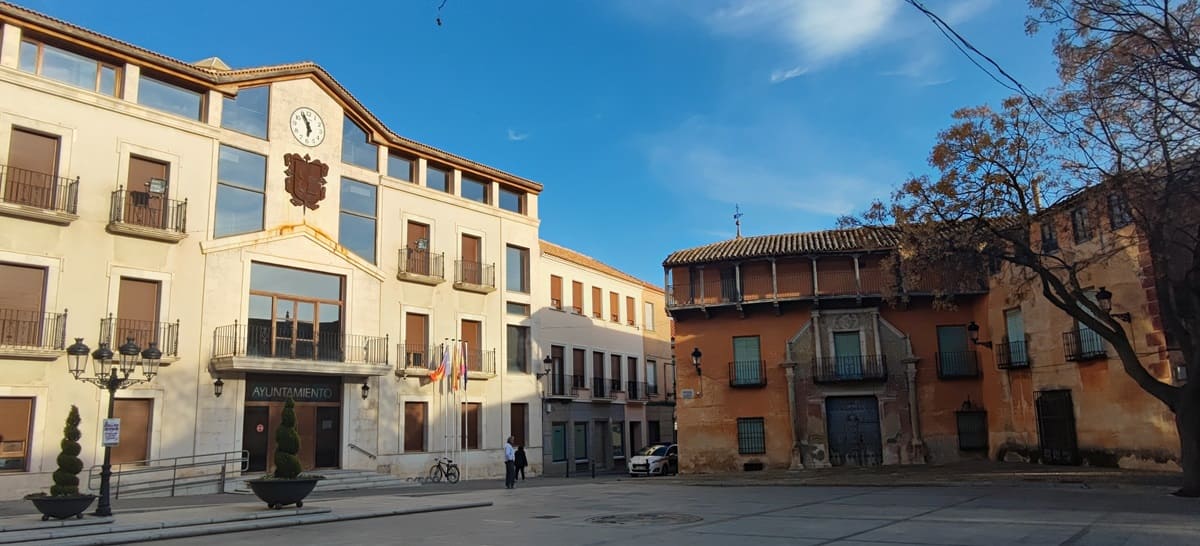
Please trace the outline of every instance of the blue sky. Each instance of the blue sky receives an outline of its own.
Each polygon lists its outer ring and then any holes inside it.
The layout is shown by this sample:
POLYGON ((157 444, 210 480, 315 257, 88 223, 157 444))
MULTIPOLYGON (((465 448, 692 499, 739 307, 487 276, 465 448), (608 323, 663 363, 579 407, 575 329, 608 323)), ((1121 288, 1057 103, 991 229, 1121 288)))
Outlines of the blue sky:
MULTIPOLYGON (((955 108, 999 101, 1009 93, 969 63, 920 13, 900 0, 447 0, 441 28, 434 23, 440 0, 266 2, 206 0, 200 13, 195 3, 109 0, 98 2, 44 0, 22 5, 188 62, 217 55, 234 68, 308 60, 319 62, 397 133, 543 183, 541 237, 588 254, 658 285, 662 280, 661 262, 670 251, 732 238, 734 203, 741 204, 744 235, 828 229, 840 214, 858 211, 912 174, 928 172, 926 158, 938 131, 947 126, 955 108)), ((930 7, 1031 89, 1040 90, 1056 82, 1048 35, 1024 35, 1025 3, 1014 0, 926 0, 930 7)))

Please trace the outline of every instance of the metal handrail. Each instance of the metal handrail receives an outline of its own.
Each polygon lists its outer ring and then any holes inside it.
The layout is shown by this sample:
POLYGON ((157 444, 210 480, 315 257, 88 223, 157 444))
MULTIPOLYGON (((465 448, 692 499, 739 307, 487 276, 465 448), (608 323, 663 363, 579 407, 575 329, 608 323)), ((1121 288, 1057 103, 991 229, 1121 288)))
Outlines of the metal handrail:
MULTIPOLYGON (((119 498, 122 488, 121 483, 123 477, 168 472, 172 473, 170 477, 140 481, 125 487, 126 493, 139 493, 170 490, 171 496, 175 495, 176 488, 181 485, 190 486, 206 482, 215 477, 218 481, 218 490, 223 493, 229 464, 237 462, 239 474, 248 470, 249 456, 248 450, 235 451, 208 453, 121 463, 113 465, 111 485, 113 498, 119 498), (208 473, 180 476, 179 469, 205 468, 219 466, 219 471, 208 473), (210 461, 197 460, 209 457, 215 458, 210 461), (132 466, 136 468, 125 469, 132 466), (191 462, 180 462, 187 460, 191 462)), ((89 488, 97 489, 102 465, 94 465, 89 470, 89 488)))
POLYGON ((353 443, 348 443, 348 447, 352 449, 356 450, 364 454, 373 460, 377 459, 376 455, 353 443))

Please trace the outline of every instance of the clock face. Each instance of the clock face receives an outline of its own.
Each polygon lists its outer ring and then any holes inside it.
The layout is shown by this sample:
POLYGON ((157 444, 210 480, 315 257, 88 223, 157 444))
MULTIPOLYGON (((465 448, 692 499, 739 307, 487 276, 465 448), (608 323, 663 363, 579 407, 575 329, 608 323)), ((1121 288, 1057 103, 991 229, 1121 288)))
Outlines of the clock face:
POLYGON ((297 141, 306 146, 314 147, 320 144, 323 140, 325 136, 325 127, 323 121, 317 113, 310 108, 302 107, 294 111, 290 120, 290 125, 291 131, 297 141))

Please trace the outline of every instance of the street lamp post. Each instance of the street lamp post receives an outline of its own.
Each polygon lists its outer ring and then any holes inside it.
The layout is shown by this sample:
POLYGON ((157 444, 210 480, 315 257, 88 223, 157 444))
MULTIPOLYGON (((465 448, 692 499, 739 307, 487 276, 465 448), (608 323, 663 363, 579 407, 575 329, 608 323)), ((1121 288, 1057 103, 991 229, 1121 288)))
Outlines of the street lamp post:
MULTIPOLYGON (((114 413, 116 391, 138 383, 151 381, 157 372, 163 354, 152 341, 145 350, 141 350, 131 337, 118 348, 119 359, 114 362, 114 354, 107 342, 102 342, 97 350, 90 353, 94 363, 94 376, 85 376, 90 347, 83 343, 83 338, 75 338, 75 343, 67 348, 69 370, 76 379, 93 384, 109 393, 107 418, 112 420, 114 413), (139 356, 145 379, 130 377, 139 362, 139 356)), ((111 446, 105 445, 101 475, 100 498, 94 515, 103 517, 112 516, 110 501, 111 446)))

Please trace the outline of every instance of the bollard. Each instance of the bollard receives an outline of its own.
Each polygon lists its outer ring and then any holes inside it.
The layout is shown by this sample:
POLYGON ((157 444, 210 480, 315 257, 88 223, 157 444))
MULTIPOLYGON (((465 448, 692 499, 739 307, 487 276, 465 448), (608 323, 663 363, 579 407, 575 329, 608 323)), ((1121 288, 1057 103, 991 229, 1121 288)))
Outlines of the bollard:
POLYGON ((596 475, 595 461, 590 461, 591 471, 591 476, 593 479, 597 476, 596 475))

